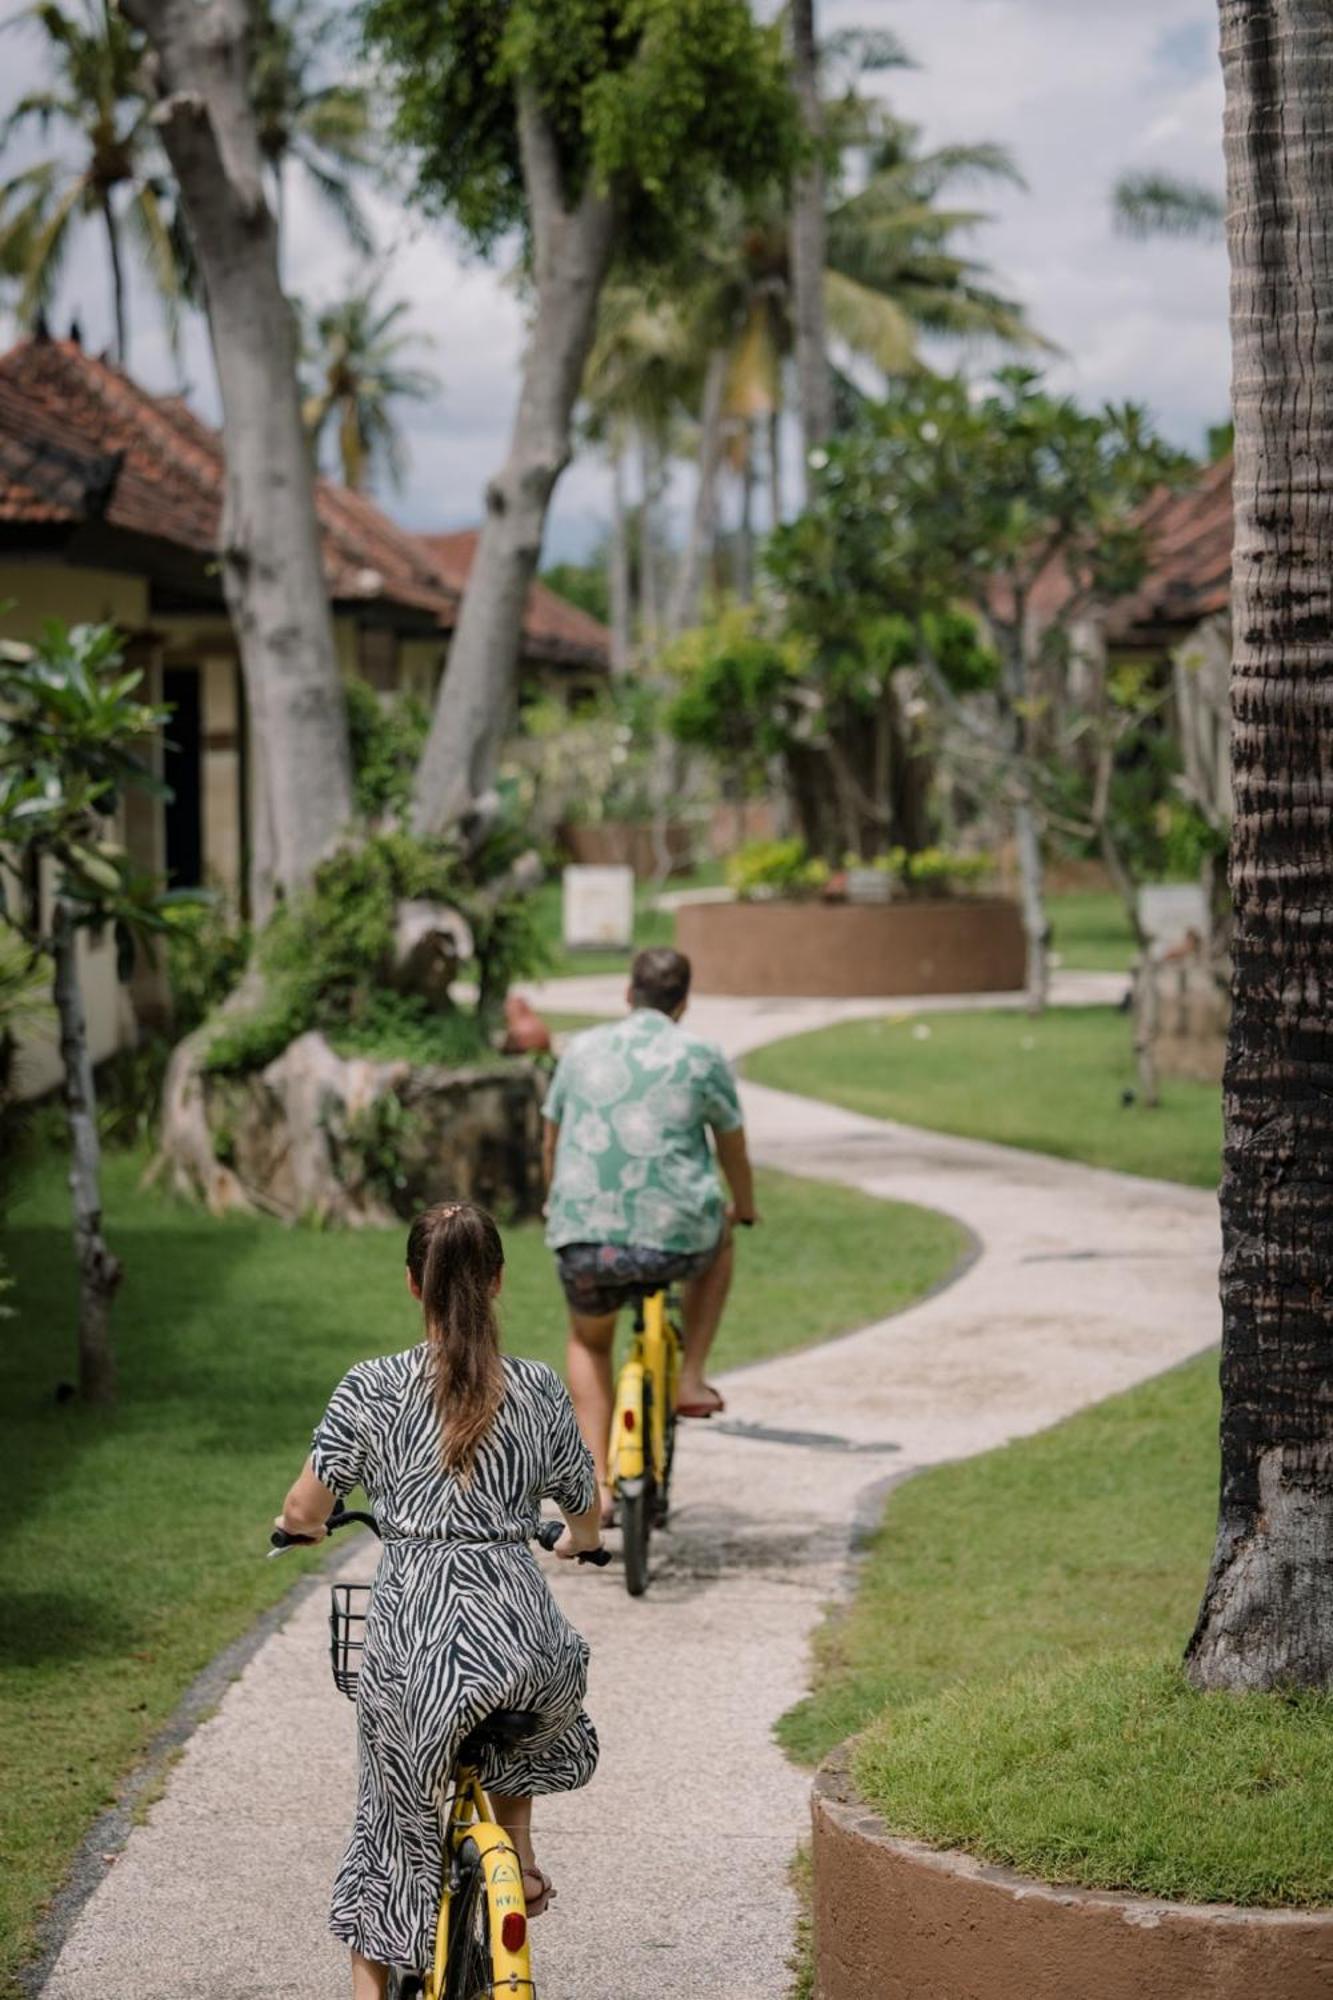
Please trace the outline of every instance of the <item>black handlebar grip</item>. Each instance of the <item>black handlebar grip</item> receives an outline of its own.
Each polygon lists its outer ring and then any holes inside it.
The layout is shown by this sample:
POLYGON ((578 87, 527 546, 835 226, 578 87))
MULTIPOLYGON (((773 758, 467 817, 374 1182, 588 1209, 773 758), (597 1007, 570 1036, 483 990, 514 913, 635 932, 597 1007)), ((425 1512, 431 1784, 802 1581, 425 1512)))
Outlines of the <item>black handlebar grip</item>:
POLYGON ((274 1528, 270 1535, 270 1545, 275 1549, 284 1549, 296 1546, 314 1546, 314 1538, 293 1535, 280 1528, 274 1528))
MULTIPOLYGON (((551 1519, 542 1523, 535 1538, 541 1547, 549 1552, 554 1550, 564 1531, 564 1524, 551 1519)), ((604 1568, 611 1560, 611 1552, 604 1547, 600 1547, 596 1550, 579 1553, 577 1562, 604 1568)))

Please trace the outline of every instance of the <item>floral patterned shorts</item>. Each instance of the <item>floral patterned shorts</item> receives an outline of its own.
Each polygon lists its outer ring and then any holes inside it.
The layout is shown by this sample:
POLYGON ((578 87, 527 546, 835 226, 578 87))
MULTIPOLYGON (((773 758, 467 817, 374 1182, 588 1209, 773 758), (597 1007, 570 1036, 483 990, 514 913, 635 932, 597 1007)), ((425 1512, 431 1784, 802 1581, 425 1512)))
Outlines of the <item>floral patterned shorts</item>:
POLYGON ((644 1246, 574 1242, 555 1251, 563 1291, 572 1310, 585 1317, 602 1317, 616 1312, 642 1294, 659 1290, 674 1282, 692 1278, 707 1270, 717 1257, 719 1244, 697 1252, 683 1252, 644 1246))

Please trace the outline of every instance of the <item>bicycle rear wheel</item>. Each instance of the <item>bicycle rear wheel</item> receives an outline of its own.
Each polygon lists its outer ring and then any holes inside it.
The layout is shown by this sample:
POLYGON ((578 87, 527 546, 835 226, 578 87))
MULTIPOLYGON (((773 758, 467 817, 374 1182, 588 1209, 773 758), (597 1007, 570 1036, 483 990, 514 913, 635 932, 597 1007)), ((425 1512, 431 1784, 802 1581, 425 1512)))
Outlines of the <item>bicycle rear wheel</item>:
POLYGON ((390 1972, 387 1987, 388 2000, 420 2000, 424 1992, 424 1983, 420 1975, 393 1968, 390 1972))
MULTIPOLYGON (((640 1478, 621 1481, 618 1492, 627 1593, 634 1597, 643 1595, 649 1583, 649 1553, 657 1505, 655 1483, 647 1464, 640 1478)), ((651 1439, 652 1391, 650 1382, 645 1378, 640 1418, 641 1436, 646 1440, 651 1439)))
POLYGON ((473 1840, 464 1840, 458 1854, 459 1881, 451 1900, 449 1916, 448 1961, 444 2000, 491 2000, 494 1994, 493 1959, 486 1877, 480 1851, 473 1840))

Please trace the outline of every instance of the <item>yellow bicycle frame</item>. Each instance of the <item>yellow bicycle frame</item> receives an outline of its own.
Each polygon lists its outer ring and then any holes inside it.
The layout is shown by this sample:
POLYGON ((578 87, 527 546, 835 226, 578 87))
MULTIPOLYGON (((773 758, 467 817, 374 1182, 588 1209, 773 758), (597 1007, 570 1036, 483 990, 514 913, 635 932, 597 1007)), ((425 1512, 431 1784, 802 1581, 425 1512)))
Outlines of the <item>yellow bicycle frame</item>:
MULTIPOLYGON (((491 1918, 490 1933, 493 1987, 496 1995, 511 1994, 530 2000, 534 1992, 528 1943, 513 1953, 505 1947, 502 1932, 503 1918, 512 1911, 526 1914, 521 1864, 508 1834, 493 1819, 490 1803, 474 1771, 460 1769, 450 1811, 446 1844, 450 1857, 469 1839, 479 1849, 491 1918)), ((446 1876, 437 1923, 434 1964, 425 1988, 425 2000, 444 2000, 448 1965, 449 1925, 453 1895, 446 1862, 446 1876)))
POLYGON ((666 1293, 657 1291, 644 1301, 642 1329, 636 1327, 626 1359, 618 1375, 607 1461, 613 1486, 642 1477, 650 1467, 659 1486, 665 1480, 667 1465, 667 1416, 675 1405, 680 1359, 679 1343, 668 1319, 666 1293), (645 1383, 651 1387, 651 1436, 645 1440, 641 1422, 645 1383))

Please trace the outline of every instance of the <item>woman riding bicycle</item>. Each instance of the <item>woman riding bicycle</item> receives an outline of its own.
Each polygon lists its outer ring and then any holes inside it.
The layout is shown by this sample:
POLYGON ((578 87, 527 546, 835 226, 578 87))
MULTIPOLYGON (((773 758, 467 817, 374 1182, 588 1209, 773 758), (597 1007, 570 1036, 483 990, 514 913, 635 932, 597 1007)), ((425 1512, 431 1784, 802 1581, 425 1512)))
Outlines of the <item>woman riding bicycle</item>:
POLYGON ((372 1503, 385 1544, 371 1600, 357 1694, 359 1771, 355 1824, 333 1891, 330 1929, 351 1947, 353 2000, 384 2000, 389 1967, 429 1965, 444 1862, 442 1802, 460 1742, 497 1708, 531 1711, 541 1724, 516 1750, 489 1749, 480 1771, 497 1820, 508 1830, 521 1863, 528 1913, 539 1915, 554 1892, 536 1862, 531 1836, 532 1797, 587 1784, 597 1764, 597 1738, 583 1707, 588 1647, 561 1615, 529 1549, 543 1497, 554 1499, 568 1524, 555 1553, 570 1559, 600 1545, 598 1487, 565 1390, 552 1368, 501 1355, 495 1305, 503 1274, 503 1248, 493 1220, 471 1203, 441 1203, 416 1219, 408 1237, 407 1281, 422 1306, 425 1338, 420 1346, 355 1365, 336 1390, 277 1524, 290 1534, 318 1540, 338 1498, 360 1484, 372 1503))

